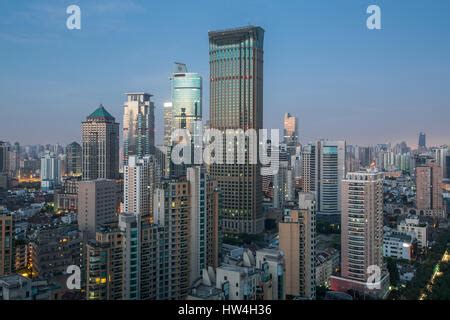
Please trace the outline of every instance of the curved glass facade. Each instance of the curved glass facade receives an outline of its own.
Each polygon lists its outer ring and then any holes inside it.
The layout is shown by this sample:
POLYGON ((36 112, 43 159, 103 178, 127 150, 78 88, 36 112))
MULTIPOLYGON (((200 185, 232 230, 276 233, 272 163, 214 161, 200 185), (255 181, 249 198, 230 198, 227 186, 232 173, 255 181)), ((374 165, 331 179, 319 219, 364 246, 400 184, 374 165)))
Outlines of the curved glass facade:
POLYGON ((174 73, 171 79, 172 81, 172 101, 173 123, 173 129, 188 129, 192 135, 193 131, 194 122, 202 119, 202 79, 200 75, 196 73, 174 73))

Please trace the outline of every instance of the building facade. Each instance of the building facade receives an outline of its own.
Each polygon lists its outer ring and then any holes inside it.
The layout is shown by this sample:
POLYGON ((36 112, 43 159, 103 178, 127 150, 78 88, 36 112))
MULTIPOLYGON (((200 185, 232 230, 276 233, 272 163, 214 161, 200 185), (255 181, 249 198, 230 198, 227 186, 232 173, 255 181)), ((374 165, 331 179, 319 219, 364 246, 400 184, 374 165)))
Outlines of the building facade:
POLYGON ((117 190, 118 186, 115 180, 100 179, 95 180, 85 181, 78 182, 78 227, 79 229, 87 239, 94 239, 98 226, 113 222, 116 218, 117 202, 117 190))
POLYGON ((190 185, 190 193, 191 197, 190 204, 190 240, 189 244, 190 254, 190 279, 191 283, 202 276, 202 270, 210 267, 217 268, 219 264, 219 247, 220 243, 219 222, 219 191, 217 187, 217 183, 209 177, 204 168, 197 166, 187 168, 187 179, 190 185))
POLYGON ((188 295, 191 282, 190 276, 191 272, 190 265, 190 227, 191 199, 189 182, 182 179, 167 179, 162 182, 160 187, 155 190, 154 203, 154 223, 161 228, 160 235, 160 242, 164 248, 160 252, 160 260, 162 263, 160 272, 163 281, 159 281, 158 296, 162 299, 183 299, 188 295))
POLYGON ((66 151, 65 149, 66 157, 66 174, 70 176, 80 176, 82 173, 82 149, 81 145, 76 142, 72 142, 66 146, 66 151))
POLYGON ((445 213, 443 204, 442 189, 441 187, 443 179, 442 173, 442 169, 436 162, 430 162, 428 164, 416 167, 415 173, 416 179, 416 208, 425 215, 431 215, 437 217, 443 217, 445 213))
POLYGON ((202 117, 202 77, 197 73, 189 73, 187 70, 186 65, 178 63, 177 62, 175 70, 171 77, 172 89, 172 130, 177 129, 187 129, 192 135, 194 132, 194 121, 201 121, 202 117))

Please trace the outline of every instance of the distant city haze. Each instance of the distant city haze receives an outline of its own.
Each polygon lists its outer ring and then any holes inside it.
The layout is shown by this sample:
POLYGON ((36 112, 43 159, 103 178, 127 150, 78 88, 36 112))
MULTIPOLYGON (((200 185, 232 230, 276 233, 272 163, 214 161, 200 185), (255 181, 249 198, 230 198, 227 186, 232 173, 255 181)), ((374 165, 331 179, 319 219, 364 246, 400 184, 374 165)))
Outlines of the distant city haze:
POLYGON ((149 92, 155 104, 156 142, 161 145, 163 138, 163 103, 170 100, 170 78, 175 60, 186 63, 191 71, 203 76, 203 119, 209 119, 209 74, 208 31, 256 24, 264 28, 264 128, 282 128, 285 112, 298 117, 299 139, 302 144, 321 138, 346 139, 348 144, 369 145, 381 143, 406 141, 411 147, 417 148, 419 132, 426 132, 427 146, 450 144, 450 19, 450 0, 375 1, 382 11, 382 30, 366 29, 366 9, 370 2, 361 0, 347 1, 324 0, 318 1, 270 1, 258 0, 209 2, 205 1, 144 1, 120 0, 104 1, 82 0, 75 3, 81 7, 81 30, 67 30, 66 25, 66 7, 71 3, 66 1, 4 1, 0 8, 0 140, 27 144, 68 143, 81 140, 81 122, 101 104, 121 123, 123 116, 123 105, 126 100, 125 92, 149 92))

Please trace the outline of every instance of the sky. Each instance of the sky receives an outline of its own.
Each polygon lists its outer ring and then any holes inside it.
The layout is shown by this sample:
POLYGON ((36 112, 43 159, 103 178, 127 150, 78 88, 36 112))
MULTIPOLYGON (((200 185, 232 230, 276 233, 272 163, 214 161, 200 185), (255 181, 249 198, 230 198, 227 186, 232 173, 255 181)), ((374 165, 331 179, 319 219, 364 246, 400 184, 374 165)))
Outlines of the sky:
POLYGON ((301 143, 306 143, 319 138, 346 139, 349 144, 367 145, 405 141, 415 148, 420 130, 426 132, 428 145, 450 144, 450 0, 368 0, 311 0, 307 1, 229 0, 162 1, 116 0, 41 0, 0 0, 0 140, 28 144, 67 143, 81 140, 81 121, 102 103, 118 122, 122 121, 125 92, 144 91, 155 95, 157 142, 162 142, 163 102, 170 101, 170 75, 175 61, 186 63, 190 72, 199 72, 203 77, 203 118, 207 120, 209 111, 209 74, 208 31, 257 24, 265 29, 264 56, 264 128, 282 128, 283 113, 288 112, 298 117, 301 143), (367 6, 377 4, 381 10, 381 30, 369 30, 366 26, 367 6), (73 3, 81 8, 81 30, 68 30, 66 8, 73 3))

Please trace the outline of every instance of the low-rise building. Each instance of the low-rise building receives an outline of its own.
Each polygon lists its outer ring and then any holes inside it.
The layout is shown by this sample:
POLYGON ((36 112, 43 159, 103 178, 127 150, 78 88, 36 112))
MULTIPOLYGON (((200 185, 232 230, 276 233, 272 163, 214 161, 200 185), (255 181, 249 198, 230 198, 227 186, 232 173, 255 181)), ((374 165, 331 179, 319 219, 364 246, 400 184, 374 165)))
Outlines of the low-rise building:
POLYGON ((335 249, 331 248, 327 248, 316 255, 316 286, 322 286, 329 287, 330 283, 330 278, 333 273, 339 266, 340 261, 339 260, 339 251, 335 249))
POLYGON ((427 224, 420 222, 419 217, 415 215, 409 215, 405 220, 400 222, 397 227, 397 230, 402 232, 409 233, 415 237, 417 240, 418 251, 422 251, 426 250, 428 243, 428 235, 427 237, 428 228, 427 224))
POLYGON ((269 249, 265 248, 256 251, 256 267, 261 270, 263 278, 268 276, 268 279, 262 279, 261 283, 269 283, 270 281, 270 286, 264 290, 264 297, 266 297, 270 300, 285 300, 285 280, 286 282, 285 273, 284 256, 280 250, 274 249, 269 249))
POLYGON ((31 287, 32 283, 31 279, 29 279, 19 274, 13 274, 9 275, 0 277, 0 300, 31 300, 32 296, 31 287))
POLYGON ((229 265, 222 265, 216 269, 217 276, 216 279, 216 288, 222 289, 223 284, 227 288, 228 294, 226 294, 226 300, 256 300, 256 292, 260 274, 256 268, 252 267, 245 267, 229 265))
POLYGON ((402 259, 410 261, 414 259, 416 254, 417 246, 417 241, 411 233, 408 233, 392 230, 388 228, 385 228, 383 239, 383 257, 390 257, 398 259, 402 259))

